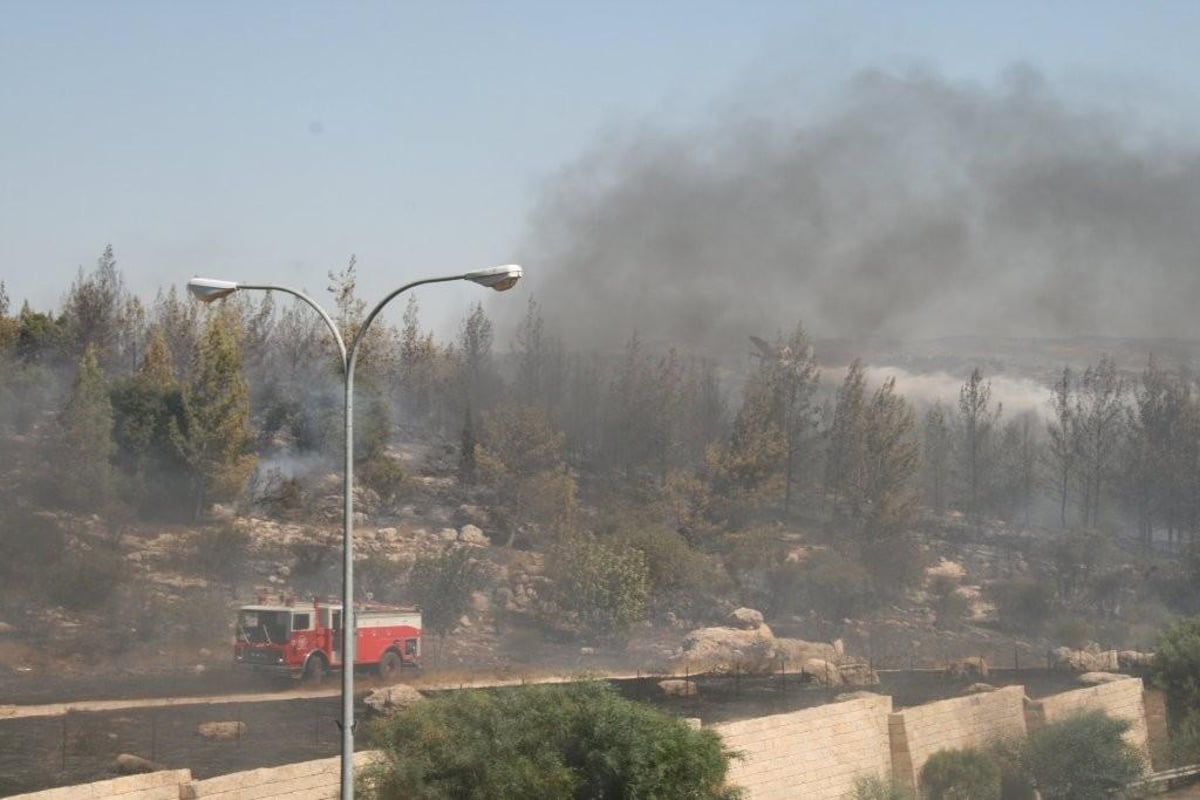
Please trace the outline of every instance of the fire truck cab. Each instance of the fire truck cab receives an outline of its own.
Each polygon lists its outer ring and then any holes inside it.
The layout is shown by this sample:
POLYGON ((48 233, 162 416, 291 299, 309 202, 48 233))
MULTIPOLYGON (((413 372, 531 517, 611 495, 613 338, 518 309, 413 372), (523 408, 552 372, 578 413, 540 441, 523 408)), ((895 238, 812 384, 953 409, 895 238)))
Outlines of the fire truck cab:
MULTIPOLYGON (((324 604, 316 597, 311 603, 297 604, 293 598, 281 598, 273 604, 263 595, 257 603, 243 606, 238 610, 233 660, 237 667, 257 672, 321 681, 329 672, 342 669, 342 604, 324 604)), ((421 650, 421 615, 418 609, 365 604, 355 607, 356 639, 355 668, 374 667, 384 680, 397 680, 404 669, 420 667, 421 650)))

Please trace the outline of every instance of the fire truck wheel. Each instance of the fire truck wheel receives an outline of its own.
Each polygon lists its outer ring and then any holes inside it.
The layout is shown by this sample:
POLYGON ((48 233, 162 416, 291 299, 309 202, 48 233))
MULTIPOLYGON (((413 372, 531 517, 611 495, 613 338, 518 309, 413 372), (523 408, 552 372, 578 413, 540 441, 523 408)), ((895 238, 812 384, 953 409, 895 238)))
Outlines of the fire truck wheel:
POLYGON ((309 683, 316 684, 322 683, 328 675, 328 666, 322 656, 314 655, 307 662, 303 676, 304 680, 309 683))
POLYGON ((389 683, 397 681, 399 679, 403 665, 401 657, 395 651, 388 651, 383 656, 379 665, 379 670, 380 676, 384 681, 389 683))

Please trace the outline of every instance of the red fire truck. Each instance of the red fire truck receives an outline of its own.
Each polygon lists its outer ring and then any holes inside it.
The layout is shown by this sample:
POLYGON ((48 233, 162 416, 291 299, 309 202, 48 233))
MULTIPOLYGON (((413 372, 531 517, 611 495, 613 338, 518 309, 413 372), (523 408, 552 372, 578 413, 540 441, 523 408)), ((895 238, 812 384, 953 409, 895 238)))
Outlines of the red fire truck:
MULTIPOLYGON (((342 604, 324 604, 316 597, 309 603, 297 605, 294 598, 281 598, 274 604, 261 595, 256 604, 242 606, 238 612, 234 660, 236 666, 249 670, 319 682, 331 671, 342 669, 342 604)), ((374 667, 385 681, 397 680, 404 669, 419 667, 421 652, 421 616, 419 610, 366 604, 356 607, 355 622, 357 631, 355 667, 374 667)))

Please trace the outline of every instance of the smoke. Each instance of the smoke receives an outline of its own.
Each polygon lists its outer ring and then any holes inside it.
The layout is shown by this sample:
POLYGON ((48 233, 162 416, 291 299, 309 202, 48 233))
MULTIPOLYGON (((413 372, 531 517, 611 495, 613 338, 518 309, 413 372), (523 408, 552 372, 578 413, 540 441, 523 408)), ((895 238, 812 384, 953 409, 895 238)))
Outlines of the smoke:
POLYGON ((803 124, 785 111, 792 99, 780 96, 776 116, 767 101, 753 113, 730 112, 711 127, 681 135, 641 131, 598 146, 552 178, 533 216, 527 255, 533 288, 547 316, 574 345, 615 346, 637 328, 643 338, 726 353, 742 349, 747 334, 770 335, 803 319, 814 336, 923 338, 955 334, 994 336, 1195 336, 1200 326, 1191 306, 1200 292, 1200 143, 1173 143, 1145 131, 1130 113, 1069 102, 1032 68, 1014 66, 990 86, 961 85, 927 73, 864 72, 848 83, 828 112, 803 124))
MULTIPOLYGON (((864 367, 867 385, 873 388, 894 377, 896 390, 920 410, 940 401, 950 414, 956 413, 959 393, 965 381, 964 377, 951 375, 943 371, 913 373, 898 367, 864 367)), ((1029 411, 1044 419, 1050 414, 1051 390, 1032 379, 1000 374, 984 378, 990 384, 992 408, 999 405, 1003 408, 1004 419, 1009 419, 1029 411)))

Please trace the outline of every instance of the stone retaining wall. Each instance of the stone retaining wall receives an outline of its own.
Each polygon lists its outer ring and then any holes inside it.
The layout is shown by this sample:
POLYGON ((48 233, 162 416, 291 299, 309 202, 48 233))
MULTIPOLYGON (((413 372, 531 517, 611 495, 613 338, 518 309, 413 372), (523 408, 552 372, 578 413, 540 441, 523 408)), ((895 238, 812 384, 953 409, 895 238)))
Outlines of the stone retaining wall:
POLYGON ((922 768, 930 756, 941 750, 983 746, 994 740, 1025 736, 1026 730, 1024 687, 1011 686, 995 690, 916 706, 891 714, 889 720, 892 774, 897 783, 915 791, 922 768))
POLYGON ((890 696, 876 695, 789 713, 713 726, 730 749, 742 752, 745 757, 733 762, 728 782, 746 789, 750 797, 760 800, 807 798, 814 800, 836 800, 852 789, 856 778, 861 775, 887 776, 890 766, 888 715, 892 708, 890 696))
POLYGON ((9 800, 99 800, 103 798, 115 798, 119 800, 179 800, 181 787, 191 783, 191 773, 188 769, 157 772, 127 776, 75 786, 63 787, 13 796, 9 800))

